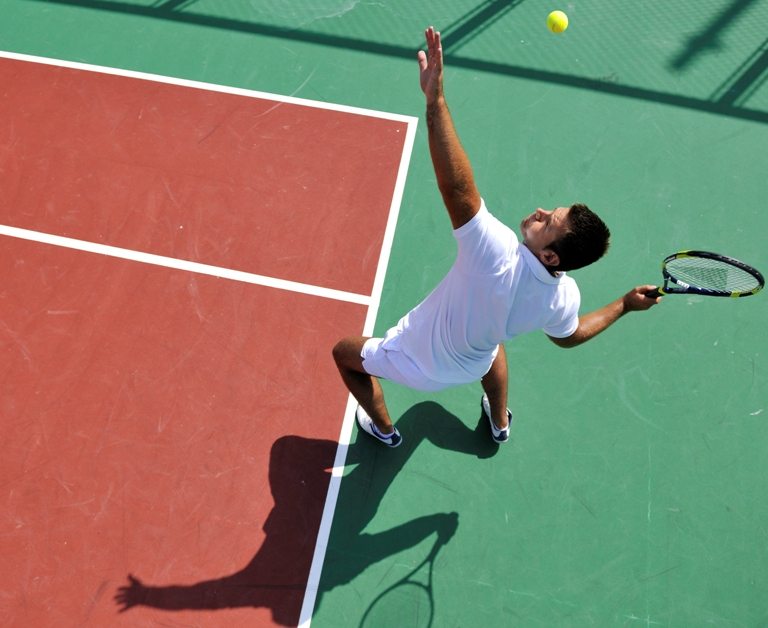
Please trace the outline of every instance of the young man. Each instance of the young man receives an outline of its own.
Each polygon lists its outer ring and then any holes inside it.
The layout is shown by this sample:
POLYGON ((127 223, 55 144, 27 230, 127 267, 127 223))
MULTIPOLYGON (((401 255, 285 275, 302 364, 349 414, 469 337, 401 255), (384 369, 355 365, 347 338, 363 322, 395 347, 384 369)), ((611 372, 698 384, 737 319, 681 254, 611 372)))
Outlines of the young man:
POLYGON ((338 342, 332 353, 344 382, 359 404, 356 415, 360 428, 389 447, 397 447, 402 440, 389 415, 378 378, 385 378, 425 392, 480 380, 484 391, 482 404, 494 441, 503 443, 508 439, 511 414, 507 407, 507 365, 503 342, 523 333, 542 328, 554 343, 565 348, 579 345, 600 333, 629 311, 647 310, 661 300, 645 296, 654 286, 639 286, 602 308, 579 317, 580 295, 575 281, 564 273, 587 265, 600 258, 608 248, 609 232, 604 223, 582 203, 547 211, 539 208, 520 224, 523 241, 488 212, 476 186, 469 161, 459 141, 443 93, 443 62, 440 34, 430 27, 425 31, 428 52, 419 51, 420 84, 425 96, 429 146, 438 185, 458 243, 457 259, 446 277, 422 303, 412 310, 381 338, 347 337, 338 342))

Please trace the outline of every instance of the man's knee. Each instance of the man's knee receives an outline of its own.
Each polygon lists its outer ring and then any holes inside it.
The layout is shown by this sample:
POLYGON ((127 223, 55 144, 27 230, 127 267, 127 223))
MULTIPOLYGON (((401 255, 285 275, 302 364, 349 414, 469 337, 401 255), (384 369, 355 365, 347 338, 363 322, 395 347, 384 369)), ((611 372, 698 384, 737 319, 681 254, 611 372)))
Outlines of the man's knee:
POLYGON ((357 337, 348 337, 340 340, 335 344, 332 350, 333 357, 338 367, 351 368, 355 370, 360 370, 362 365, 361 350, 366 339, 357 337))
POLYGON ((347 353, 346 346, 346 339, 342 339, 337 342, 332 349, 332 353, 335 363, 340 366, 343 362, 347 353))

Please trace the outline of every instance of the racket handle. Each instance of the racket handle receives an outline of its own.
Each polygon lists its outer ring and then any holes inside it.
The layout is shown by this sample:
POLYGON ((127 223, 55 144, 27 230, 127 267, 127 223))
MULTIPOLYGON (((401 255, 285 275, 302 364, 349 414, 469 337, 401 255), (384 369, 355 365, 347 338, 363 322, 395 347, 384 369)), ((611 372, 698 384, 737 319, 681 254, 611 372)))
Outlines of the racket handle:
POLYGON ((646 292, 645 295, 648 298, 654 299, 659 297, 662 296, 661 291, 660 293, 658 289, 653 289, 653 290, 646 292))

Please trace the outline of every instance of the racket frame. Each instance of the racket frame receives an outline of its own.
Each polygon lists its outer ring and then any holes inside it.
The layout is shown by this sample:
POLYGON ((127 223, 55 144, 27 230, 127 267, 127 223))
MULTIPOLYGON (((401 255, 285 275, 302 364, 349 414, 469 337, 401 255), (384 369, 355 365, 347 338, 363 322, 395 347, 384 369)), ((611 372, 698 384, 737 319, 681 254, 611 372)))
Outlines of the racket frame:
MULTIPOLYGON (((763 288, 765 283, 764 277, 759 271, 743 262, 727 256, 711 252, 696 250, 683 250, 668 256, 662 261, 662 273, 664 281, 663 287, 657 287, 654 292, 659 296, 670 294, 697 294, 707 296, 739 298, 755 294, 763 288), (695 258, 695 257, 715 260, 738 268, 752 275, 759 284, 750 291, 723 291, 694 286, 678 280, 668 271, 667 266, 670 261, 682 258, 695 258)), ((650 292, 648 296, 655 296, 650 292)))

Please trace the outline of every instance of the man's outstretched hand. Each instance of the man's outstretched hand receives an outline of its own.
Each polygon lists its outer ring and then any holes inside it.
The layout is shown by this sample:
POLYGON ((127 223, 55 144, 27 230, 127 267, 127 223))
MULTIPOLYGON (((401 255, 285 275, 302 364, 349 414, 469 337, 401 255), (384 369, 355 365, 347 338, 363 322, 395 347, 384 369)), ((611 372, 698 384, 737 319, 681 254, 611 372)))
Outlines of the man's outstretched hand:
POLYGON ((650 285, 644 285, 634 288, 623 296, 625 311, 640 311, 649 309, 653 306, 661 302, 661 297, 648 297, 647 293, 652 292, 657 287, 650 285))
POLYGON ((434 103, 442 97, 443 93, 442 76, 443 78, 443 59, 440 33, 435 31, 434 27, 431 26, 425 30, 425 35, 427 46, 427 52, 420 50, 417 55, 420 69, 420 84, 428 105, 434 103))

